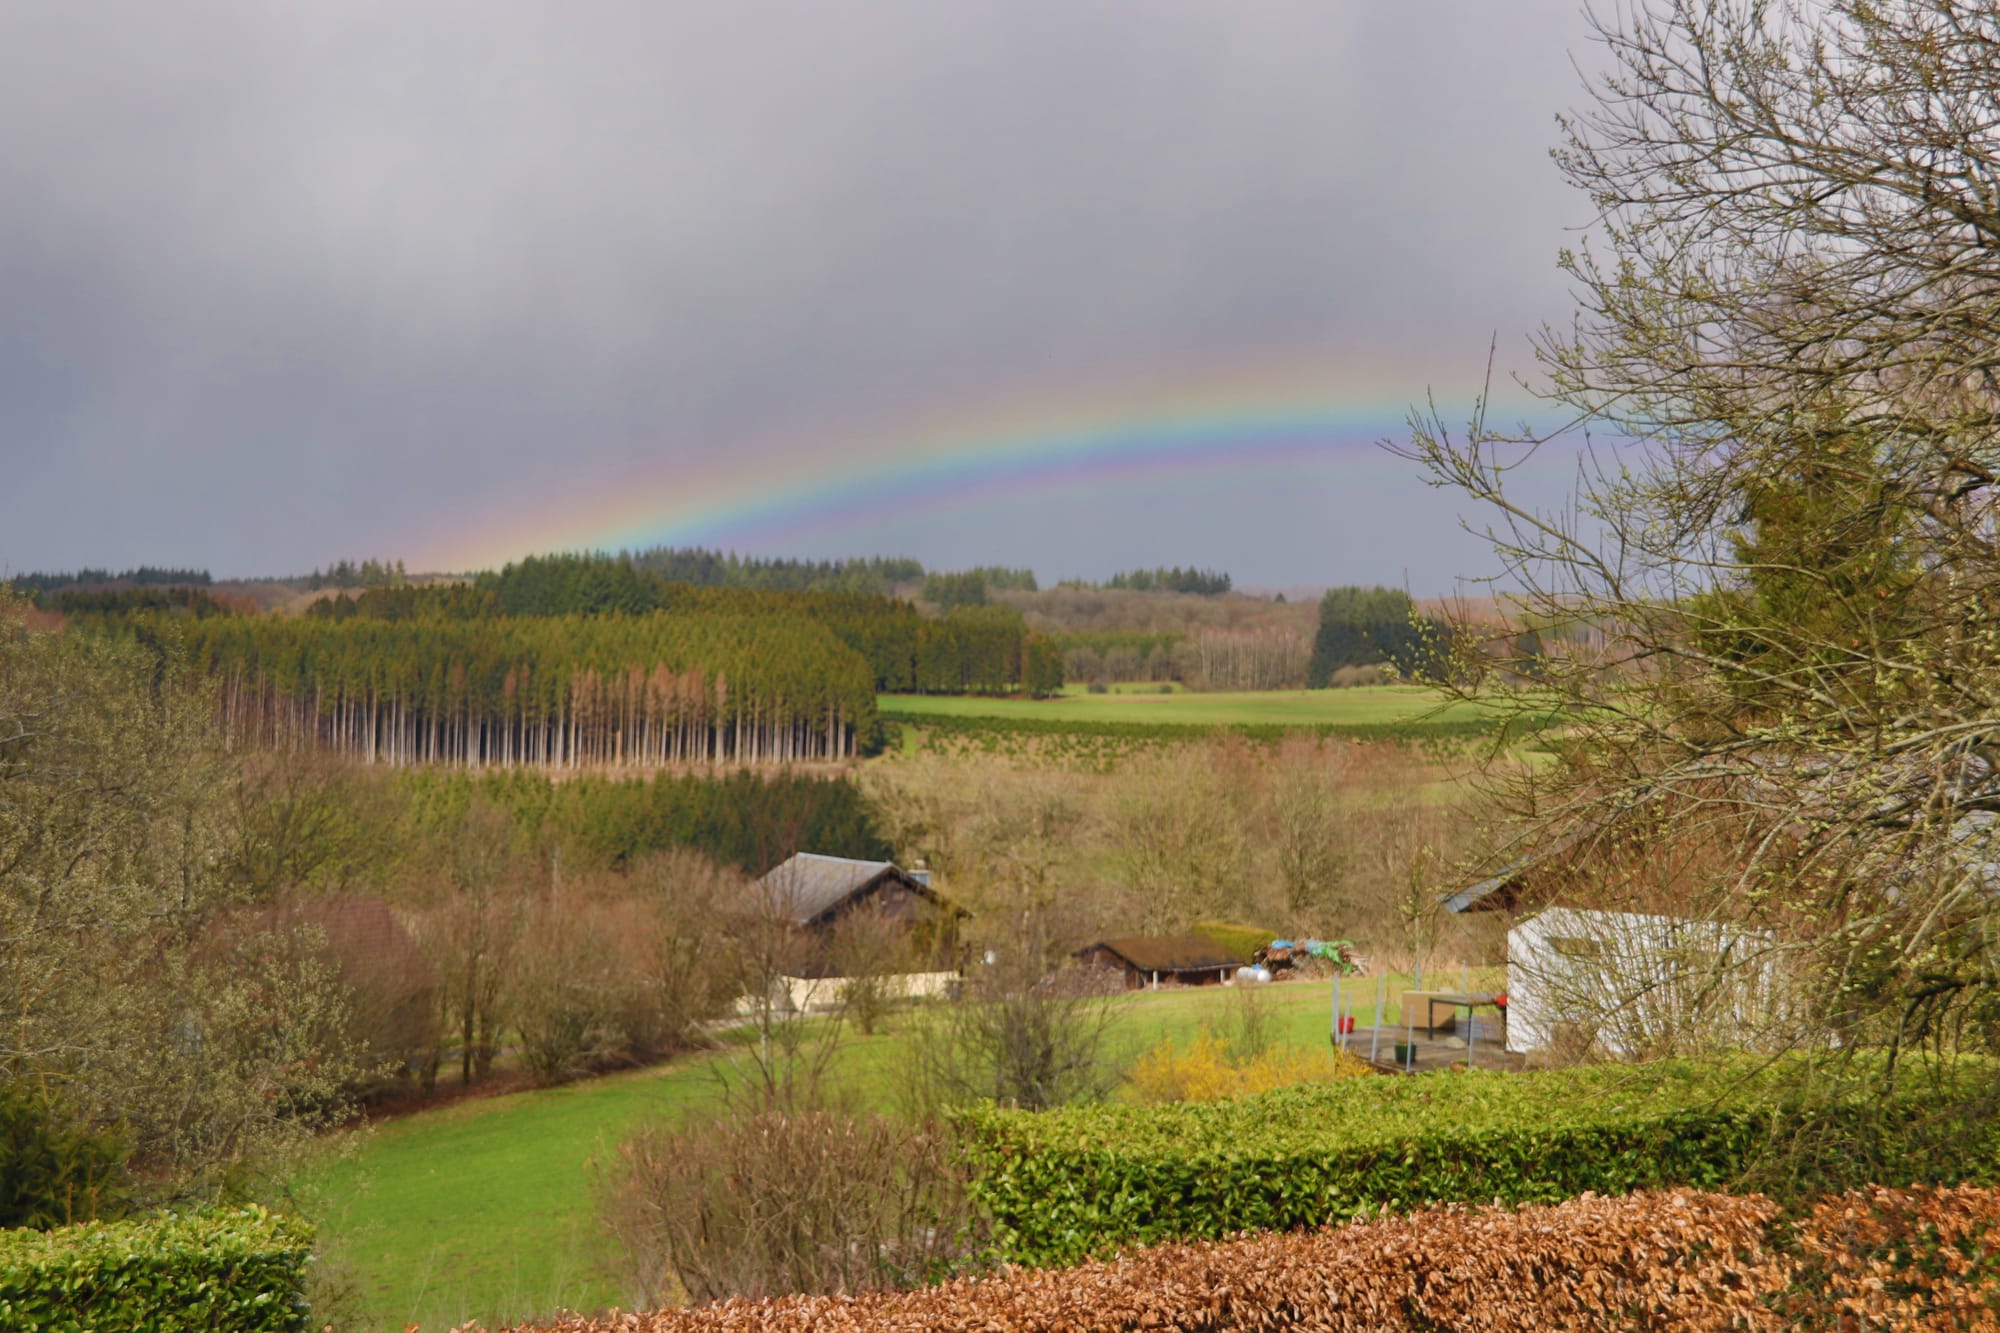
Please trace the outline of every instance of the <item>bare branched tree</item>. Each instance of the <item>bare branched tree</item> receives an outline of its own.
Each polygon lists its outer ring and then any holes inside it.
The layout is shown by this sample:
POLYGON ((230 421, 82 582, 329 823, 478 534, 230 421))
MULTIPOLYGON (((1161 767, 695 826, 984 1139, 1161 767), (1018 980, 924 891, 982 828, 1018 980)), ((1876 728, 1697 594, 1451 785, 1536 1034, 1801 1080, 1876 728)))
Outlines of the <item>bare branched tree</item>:
POLYGON ((906 923, 875 905, 863 903, 846 913, 833 927, 825 946, 826 962, 839 981, 839 1001, 845 1018, 862 1035, 873 1035, 900 995, 898 975, 911 971, 915 954, 906 923))
POLYGON ((1331 762, 1318 745, 1308 749, 1294 744, 1278 753, 1272 795, 1272 844, 1287 929, 1324 924, 1327 929, 1352 911, 1342 891, 1343 849, 1339 828, 1338 751, 1331 762))
POLYGON ((793 908, 793 887, 783 872, 750 885, 728 913, 724 929, 732 945, 726 956, 744 1024, 754 1039, 745 1044, 738 1062, 717 1062, 709 1067, 722 1082, 726 1099, 743 1110, 791 1113, 824 1109, 841 1098, 828 1079, 845 1034, 845 1013, 833 1004, 822 1014, 807 1013, 821 995, 832 997, 838 986, 823 975, 824 944, 801 925, 793 908))
POLYGON ((244 888, 228 870, 232 843, 232 763, 215 722, 214 699, 172 643, 120 643, 75 629, 58 634, 29 629, 24 606, 0 586, 0 1013, 0 1080, 55 1094, 87 1126, 118 1128, 132 1148, 143 1202, 208 1196, 265 1185, 295 1164, 317 1130, 342 1118, 369 1062, 350 1038, 351 999, 321 931, 283 929, 240 912, 244 888))
MULTIPOLYGON (((473 800, 448 845, 438 899, 414 921, 416 938, 438 975, 439 1024, 457 1040, 462 1084, 486 1077, 499 1050, 503 1029, 503 992, 513 950, 519 942, 529 887, 536 873, 531 861, 517 846, 515 825, 505 811, 483 799, 473 800)), ((435 1080, 435 1060, 424 1076, 426 1088, 435 1080)))
POLYGON ((1009 922, 1010 929, 970 969, 956 998, 926 1011, 912 1026, 905 1092, 912 1111, 924 1117, 948 1108, 986 1101, 1036 1110, 1102 1098, 1118 1080, 1108 1040, 1111 1015, 1099 972, 1073 966, 1055 941, 1058 933, 1053 918, 1025 912, 1009 922))
POLYGON ((1212 766, 1213 756, 1182 748, 1150 757, 1138 771, 1139 783, 1118 816, 1118 860, 1121 876, 1138 896, 1146 928, 1158 931, 1181 930, 1205 916, 1226 914, 1234 903, 1246 852, 1237 788, 1212 766))
POLYGON ((1518 501, 1509 471, 1555 434, 1490 428, 1482 411, 1461 434, 1432 411, 1415 416, 1407 454, 1487 508, 1493 546, 1536 634, 1533 690, 1509 691, 1529 663, 1468 662, 1468 690, 1528 712, 1564 706, 1561 762, 1517 775, 1508 792, 1528 853, 1561 847, 1599 904, 1730 924, 1733 964, 1762 979, 1782 976, 1791 1002, 1766 1008, 1755 1041, 1827 1052, 1886 1048, 1890 1074, 1911 1046, 1992 1048, 2000 987, 1992 930, 2000 881, 2000 619, 1994 496, 2000 448, 2000 10, 1951 0, 1777 4, 1753 0, 1645 0, 1597 15, 1595 29, 1610 60, 1554 157, 1596 212, 1589 239, 1560 257, 1580 305, 1572 325, 1537 339, 1546 401, 1591 439, 1574 510, 1551 514, 1518 501))

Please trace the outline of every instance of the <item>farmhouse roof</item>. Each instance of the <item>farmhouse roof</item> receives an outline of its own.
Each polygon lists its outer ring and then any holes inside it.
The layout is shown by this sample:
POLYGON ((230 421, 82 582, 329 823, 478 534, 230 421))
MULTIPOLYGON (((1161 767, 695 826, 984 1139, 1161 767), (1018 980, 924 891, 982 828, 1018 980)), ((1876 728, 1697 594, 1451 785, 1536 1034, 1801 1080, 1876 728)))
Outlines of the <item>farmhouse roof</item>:
POLYGON ((760 882, 770 890, 783 910, 800 924, 812 924, 823 919, 842 904, 886 880, 894 880, 939 903, 947 901, 930 886, 928 872, 906 872, 890 861, 871 861, 799 852, 767 873, 760 882))
POLYGON ((1511 863, 1492 876, 1443 896, 1445 910, 1454 914, 1474 912, 1511 911, 1518 906, 1525 873, 1537 858, 1525 857, 1511 863))
POLYGON ((1163 972, 1199 971, 1241 965, 1247 962, 1207 935, 1123 937, 1103 940, 1081 952, 1103 949, 1142 971, 1163 972))
POLYGON ((1455 914, 1474 912, 1516 911, 1527 904, 1531 888, 1530 878, 1545 867, 1554 863, 1585 836, 1585 832, 1572 831, 1557 838, 1546 846, 1533 850, 1501 867, 1494 875, 1441 896, 1445 911, 1455 914))

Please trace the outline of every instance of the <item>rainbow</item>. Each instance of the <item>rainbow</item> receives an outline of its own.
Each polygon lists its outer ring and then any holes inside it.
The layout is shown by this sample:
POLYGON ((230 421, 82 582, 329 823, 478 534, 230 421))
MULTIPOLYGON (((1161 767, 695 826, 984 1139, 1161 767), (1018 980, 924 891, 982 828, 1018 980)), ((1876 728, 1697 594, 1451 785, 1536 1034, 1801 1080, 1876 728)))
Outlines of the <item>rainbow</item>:
POLYGON ((812 439, 738 441, 706 462, 676 458, 580 480, 572 494, 543 498, 516 522, 482 521, 479 533, 446 534, 433 550, 419 551, 426 568, 488 568, 533 552, 697 544, 749 550, 913 506, 939 507, 1009 495, 1088 492, 1138 477, 1286 471, 1336 461, 1363 468, 1373 459, 1408 477, 1409 465, 1380 454, 1379 441, 1402 435, 1409 406, 1423 397, 1410 376, 1356 370, 1351 358, 1341 375, 1326 374, 1330 356, 1314 365, 1093 390, 940 410, 884 426, 816 432, 812 439))

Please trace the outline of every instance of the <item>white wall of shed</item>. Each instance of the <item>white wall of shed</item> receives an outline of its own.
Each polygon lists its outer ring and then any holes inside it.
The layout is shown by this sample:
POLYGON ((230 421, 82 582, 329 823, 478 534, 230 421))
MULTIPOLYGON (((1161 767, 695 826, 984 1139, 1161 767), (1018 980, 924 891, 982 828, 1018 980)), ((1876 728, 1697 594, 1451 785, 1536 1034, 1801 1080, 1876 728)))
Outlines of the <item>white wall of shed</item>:
MULTIPOLYGON (((1754 958, 1766 938, 1728 925, 1655 915, 1553 907, 1515 924, 1507 936, 1507 1048, 1526 1053, 1548 1047, 1562 1024, 1576 1024, 1594 1030, 1600 1043, 1613 1054, 1630 1054, 1647 1036, 1685 1020, 1686 995, 1704 978, 1681 961, 1689 951, 1754 958), (1597 950, 1595 957, 1576 957, 1573 942, 1585 941, 1597 950)), ((1725 1021, 1747 1023, 1766 1000, 1763 970, 1753 962, 1731 979, 1731 992, 1719 1009, 1725 1021)))

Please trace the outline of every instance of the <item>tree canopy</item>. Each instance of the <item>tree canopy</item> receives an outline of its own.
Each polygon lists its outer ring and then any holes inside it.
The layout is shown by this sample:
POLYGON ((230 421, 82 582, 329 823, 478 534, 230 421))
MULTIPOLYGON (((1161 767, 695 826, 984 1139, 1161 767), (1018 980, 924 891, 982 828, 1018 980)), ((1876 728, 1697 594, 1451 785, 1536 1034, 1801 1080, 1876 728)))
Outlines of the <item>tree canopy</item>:
POLYGON ((1323 688, 1341 668, 1387 664, 1409 678, 1428 678, 1443 674, 1452 636, 1449 625, 1419 614, 1413 599, 1403 590, 1380 587, 1339 586, 1328 589, 1321 598, 1318 625, 1305 678, 1309 688, 1323 688))

